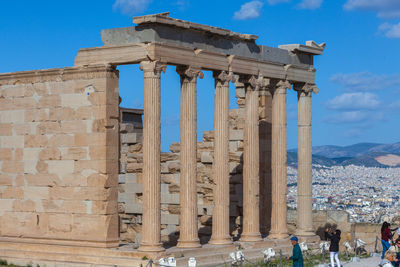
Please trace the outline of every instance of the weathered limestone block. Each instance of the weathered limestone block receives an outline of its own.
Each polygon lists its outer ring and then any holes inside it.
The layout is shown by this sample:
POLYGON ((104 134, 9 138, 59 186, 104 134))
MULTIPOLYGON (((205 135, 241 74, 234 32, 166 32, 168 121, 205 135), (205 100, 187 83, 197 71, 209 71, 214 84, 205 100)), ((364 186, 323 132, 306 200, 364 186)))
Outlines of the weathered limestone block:
POLYGON ((134 128, 134 126, 132 124, 128 123, 121 123, 120 126, 120 133, 126 133, 133 132, 134 128))
POLYGON ((140 143, 132 145, 129 146, 129 152, 140 152, 142 149, 142 144, 140 143))
POLYGON ((172 143, 170 146, 170 151, 174 153, 176 153, 180 152, 180 144, 178 143, 172 143))
POLYGON ((199 143, 198 144, 198 150, 201 151, 213 151, 214 143, 215 142, 201 142, 199 143))
MULTIPOLYGON (((161 174, 168 174, 169 172, 168 163, 164 162, 162 162, 160 168, 161 168, 160 170, 161 174)), ((160 181, 163 182, 163 180, 160 181)), ((162 180, 162 177, 161 178, 162 180)))
MULTIPOLYGON (((47 136, 43 135, 25 135, 24 138, 24 144, 25 148, 30 147, 43 147, 47 146, 47 136)), ((3 145, 2 147, 4 147, 3 145)))
MULTIPOLYGON (((45 161, 48 166, 48 172, 51 173, 61 175, 67 174, 74 173, 77 163, 73 160, 47 160, 45 161)), ((75 170, 79 171, 79 169, 77 169, 75 170)))
POLYGON ((179 159, 179 155, 172 153, 161 153, 161 162, 175 161, 179 159))
MULTIPOLYGON (((87 186, 92 187, 98 187, 103 188, 101 187, 107 188, 115 186, 117 186, 118 182, 118 178, 117 174, 111 174, 113 173, 108 174, 94 173, 92 174, 90 174, 87 178, 87 186)), ((65 177, 64 175, 64 179, 65 181, 65 177)))
POLYGON ((116 199, 117 197, 118 191, 116 187, 105 188, 99 187, 52 187, 48 189, 50 199, 69 200, 100 200, 102 201, 116 199))
POLYGON ((44 187, 48 186, 52 186, 56 185, 60 183, 60 179, 59 178, 56 174, 24 174, 26 175, 21 175, 17 176, 16 180, 22 180, 18 183, 22 183, 22 185, 35 186, 44 186, 44 187))
MULTIPOLYGON (((14 210, 14 203, 15 201, 19 201, 21 200, 7 199, 0 199, 0 216, 4 216, 2 215, 6 212, 9 212, 14 210)), ((0 232, 1 234, 1 230, 0 232)))
POLYGON ((22 161, 4 161, 2 162, 1 171, 4 173, 11 173, 16 174, 25 172, 24 171, 24 162, 22 161))
POLYGON ((12 130, 13 128, 11 123, 1 123, 0 126, 0 136, 11 136, 12 134, 12 130))
MULTIPOLYGON (((47 141, 47 138, 42 139, 44 140, 38 140, 42 142, 40 146, 57 147, 69 147, 75 145, 75 138, 73 134, 57 134, 59 135, 55 135, 51 136, 47 141)), ((27 147, 26 138, 25 139, 25 147, 27 147)), ((42 137, 35 137, 40 139, 42 137)), ((35 147, 37 146, 32 146, 35 147)))
POLYGON ((25 114, 26 120, 31 121, 44 121, 48 120, 52 121, 73 120, 75 112, 73 108, 69 107, 56 107, 58 108, 46 109, 41 109, 37 110, 39 111, 37 115, 32 115, 28 113, 25 114), (43 112, 45 114, 40 114, 43 112))
MULTIPOLYGON (((98 114, 94 109, 93 111, 93 107, 79 107, 76 111, 74 115, 74 119, 79 120, 85 120, 98 119, 102 117, 94 116, 95 114, 99 115, 98 114)), ((96 109, 98 109, 97 107, 96 109)))
POLYGON ((40 108, 53 108, 60 107, 61 105, 61 97, 58 95, 46 95, 42 97, 41 97, 39 101, 38 106, 40 108))
MULTIPOLYGON (((54 147, 49 147, 51 148, 46 148, 42 149, 38 155, 38 158, 41 160, 60 160, 61 158, 61 154, 60 150, 54 147)), ((24 155, 25 157, 25 152, 24 155)))
POLYGON ((142 193, 142 184, 134 183, 126 183, 125 186, 125 191, 128 193, 142 193))
POLYGON ((80 94, 67 94, 61 95, 61 104, 62 106, 75 107, 90 106, 91 104, 89 100, 88 99, 88 94, 82 93, 80 94))
POLYGON ((162 212, 161 219, 161 224, 174 225, 178 225, 179 223, 179 215, 171 214, 163 214, 162 212))
POLYGON ((230 129, 229 134, 229 140, 232 141, 242 141, 244 137, 244 132, 241 130, 236 130, 230 129))
POLYGON ((203 134, 203 140, 207 142, 213 141, 214 137, 214 132, 212 131, 204 131, 203 134))
POLYGON ((84 122, 86 121, 79 121, 75 120, 73 121, 65 121, 61 122, 61 132, 64 133, 86 133, 88 132, 86 123, 84 122))
POLYGON ((124 143, 129 144, 133 144, 138 143, 142 141, 142 134, 136 133, 126 133, 121 135, 121 142, 124 143))
POLYGON ((175 214, 179 215, 180 213, 180 207, 181 206, 172 204, 168 206, 168 212, 171 214, 175 214))
POLYGON ((201 152, 201 162, 204 163, 213 163, 213 154, 212 156, 211 152, 201 152))
POLYGON ((137 174, 131 173, 127 174, 129 173, 125 174, 125 181, 128 183, 138 183, 138 181, 137 174))
POLYGON ((29 123, 19 124, 14 124, 13 129, 15 135, 27 135, 36 134, 36 130, 39 123, 37 122, 33 122, 29 123))
MULTIPOLYGON (((126 208, 125 206, 126 212, 126 213, 131 214, 142 214, 142 204, 139 204, 132 201, 127 201, 126 203, 125 201, 126 208)), ((128 194, 127 194, 128 196, 130 195, 128 194)))
POLYGON ((180 199, 179 194, 161 194, 161 203, 166 204, 178 204, 180 203, 179 200, 180 199))
POLYGON ((243 152, 230 152, 229 155, 229 161, 232 162, 243 162, 243 152))
POLYGON ((128 163, 126 166, 126 172, 130 173, 141 172, 142 170, 143 164, 141 163, 128 163))
POLYGON ((13 177, 9 175, 4 174, 0 174, 0 186, 12 186, 13 184, 13 177))
POLYGON ((7 110, 5 111, 0 111, 0 123, 21 123, 25 122, 25 111, 23 110, 7 110))
POLYGON ((6 160, 4 161, 10 160, 12 159, 13 153, 12 148, 0 148, 0 160, 6 160))
POLYGON ((168 169, 170 173, 176 173, 180 171, 180 162, 178 161, 172 161, 168 162, 168 169))
POLYGON ((0 136, 0 147, 5 148, 23 148, 24 146, 24 140, 25 136, 0 136))

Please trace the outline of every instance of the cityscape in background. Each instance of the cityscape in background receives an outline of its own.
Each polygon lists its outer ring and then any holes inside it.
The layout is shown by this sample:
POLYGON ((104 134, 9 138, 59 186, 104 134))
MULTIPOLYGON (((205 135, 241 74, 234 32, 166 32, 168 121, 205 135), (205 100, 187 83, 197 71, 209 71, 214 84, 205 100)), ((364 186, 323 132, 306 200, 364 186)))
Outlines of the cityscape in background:
MULTIPOLYGON (((341 147, 327 146, 313 148, 317 154, 313 156, 313 210, 343 210, 349 213, 350 221, 355 222, 382 223, 384 220, 390 221, 394 218, 400 216, 400 158, 399 153, 400 143, 387 145, 375 144, 360 144, 347 147, 341 147), (329 154, 335 158, 328 158, 329 154), (356 147, 360 149, 353 149, 356 147)), ((289 208, 295 209, 297 205, 297 160, 290 155, 296 152, 289 149, 288 158, 287 180, 288 186, 287 203, 289 208)))

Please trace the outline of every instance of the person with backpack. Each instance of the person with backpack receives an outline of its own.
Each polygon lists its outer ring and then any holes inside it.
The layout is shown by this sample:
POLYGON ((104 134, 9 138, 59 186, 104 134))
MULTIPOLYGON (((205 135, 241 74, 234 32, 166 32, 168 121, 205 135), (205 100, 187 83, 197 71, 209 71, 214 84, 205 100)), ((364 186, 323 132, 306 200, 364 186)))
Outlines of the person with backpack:
POLYGON ((333 267, 335 266, 335 262, 336 260, 337 267, 340 267, 341 266, 340 261, 338 256, 339 250, 339 244, 341 237, 340 238, 341 232, 339 229, 336 229, 332 234, 329 228, 327 228, 326 231, 326 235, 330 240, 330 248, 329 246, 330 255, 331 267, 333 267))

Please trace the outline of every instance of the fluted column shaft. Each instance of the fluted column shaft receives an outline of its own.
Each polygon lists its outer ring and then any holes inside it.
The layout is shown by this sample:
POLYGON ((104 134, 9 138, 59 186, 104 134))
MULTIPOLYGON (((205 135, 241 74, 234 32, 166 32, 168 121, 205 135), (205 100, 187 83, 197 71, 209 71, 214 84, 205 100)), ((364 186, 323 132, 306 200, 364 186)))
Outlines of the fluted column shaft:
POLYGON ((177 71, 181 78, 181 83, 180 136, 181 140, 180 145, 180 229, 180 235, 177 246, 181 248, 189 248, 200 247, 198 235, 197 186, 197 113, 196 92, 197 76, 203 77, 200 69, 189 67, 178 66, 177 71))
POLYGON ((298 221, 296 234, 300 236, 314 236, 312 218, 312 140, 311 117, 311 103, 312 87, 307 85, 300 88, 295 88, 298 92, 298 180, 297 185, 298 183, 297 213, 298 221))
POLYGON ((214 72, 215 83, 214 124, 214 149, 213 174, 215 185, 213 193, 214 203, 212 221, 212 235, 209 243, 218 245, 231 244, 232 242, 229 231, 229 199, 230 195, 229 180, 229 99, 229 81, 233 81, 233 76, 227 72, 224 71, 214 72))
POLYGON ((143 214, 142 237, 139 250, 144 251, 164 251, 161 242, 161 216, 160 212, 161 200, 160 193, 161 189, 160 184, 160 93, 161 87, 160 83, 161 71, 165 71, 166 65, 156 62, 142 62, 140 66, 144 73, 144 111, 143 134, 143 214))
POLYGON ((287 222, 287 206, 286 202, 287 188, 287 141, 286 92, 287 88, 290 88, 290 84, 285 81, 279 81, 272 90, 273 97, 272 101, 272 162, 271 166, 272 172, 272 200, 271 223, 271 228, 269 238, 280 239, 288 237, 287 222))
POLYGON ((246 93, 245 98, 245 114, 244 137, 244 148, 243 185, 243 229, 240 241, 247 242, 261 241, 259 218, 259 174, 259 128, 258 123, 259 119, 258 108, 258 85, 252 76, 253 81, 244 81, 246 93))

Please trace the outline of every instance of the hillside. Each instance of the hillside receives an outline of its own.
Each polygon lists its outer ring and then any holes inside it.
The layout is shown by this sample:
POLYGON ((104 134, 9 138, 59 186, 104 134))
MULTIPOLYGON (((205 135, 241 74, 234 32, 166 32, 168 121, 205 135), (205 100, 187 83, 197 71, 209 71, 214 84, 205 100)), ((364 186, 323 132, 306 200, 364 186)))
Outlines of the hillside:
MULTIPOLYGON (((346 146, 336 146, 330 145, 313 147, 313 164, 318 164, 326 166, 340 165, 344 166, 352 164, 354 165, 370 167, 400 167, 400 142, 392 144, 362 143, 346 146)), ((297 149, 292 149, 288 151, 288 165, 293 166, 297 165, 297 149)))

